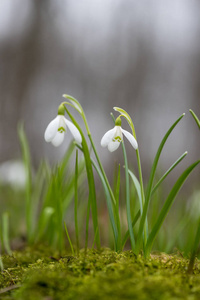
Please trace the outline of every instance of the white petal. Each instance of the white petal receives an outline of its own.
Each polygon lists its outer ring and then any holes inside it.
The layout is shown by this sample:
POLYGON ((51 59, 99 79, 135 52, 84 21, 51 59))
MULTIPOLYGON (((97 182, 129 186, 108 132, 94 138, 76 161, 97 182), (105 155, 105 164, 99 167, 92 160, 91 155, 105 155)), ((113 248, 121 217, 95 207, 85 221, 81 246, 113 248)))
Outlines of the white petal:
POLYGON ((116 139, 116 138, 120 140, 120 141, 123 140, 122 131, 122 130, 121 126, 115 126, 115 131, 116 129, 114 139, 116 139))
POLYGON ((134 149, 136 150, 138 148, 138 144, 136 140, 133 135, 129 132, 123 129, 122 130, 122 131, 125 136, 129 141, 134 149))
POLYGON ((120 144, 120 142, 116 141, 113 142, 112 140, 111 143, 110 141, 108 145, 108 149, 111 153, 112 152, 118 149, 118 148, 120 144))
POLYGON ((66 124, 74 138, 80 145, 82 141, 82 139, 81 135, 79 131, 74 124, 65 118, 64 119, 66 124))
POLYGON ((57 132, 59 124, 59 116, 58 116, 50 122, 45 131, 44 138, 46 142, 50 142, 55 136, 57 132))
POLYGON ((116 130, 115 126, 114 128, 110 130, 105 133, 101 140, 101 146, 104 147, 108 146, 108 145, 112 140, 115 134, 116 130))
POLYGON ((62 141, 63 143, 65 133, 64 132, 60 132, 58 130, 55 136, 52 141, 51 141, 54 146, 57 147, 62 144, 62 141))
POLYGON ((66 131, 66 127, 65 118, 63 115, 59 115, 59 128, 63 128, 64 130, 65 131, 66 131))

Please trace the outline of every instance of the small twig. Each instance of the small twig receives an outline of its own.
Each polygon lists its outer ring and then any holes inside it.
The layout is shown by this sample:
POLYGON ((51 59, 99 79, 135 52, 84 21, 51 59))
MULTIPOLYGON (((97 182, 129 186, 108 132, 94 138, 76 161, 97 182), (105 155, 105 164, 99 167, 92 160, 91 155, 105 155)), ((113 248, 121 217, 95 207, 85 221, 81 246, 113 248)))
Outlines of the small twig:
POLYGON ((5 293, 14 289, 16 289, 22 286, 20 285, 11 285, 11 286, 4 288, 0 290, 0 294, 1 294, 5 293))

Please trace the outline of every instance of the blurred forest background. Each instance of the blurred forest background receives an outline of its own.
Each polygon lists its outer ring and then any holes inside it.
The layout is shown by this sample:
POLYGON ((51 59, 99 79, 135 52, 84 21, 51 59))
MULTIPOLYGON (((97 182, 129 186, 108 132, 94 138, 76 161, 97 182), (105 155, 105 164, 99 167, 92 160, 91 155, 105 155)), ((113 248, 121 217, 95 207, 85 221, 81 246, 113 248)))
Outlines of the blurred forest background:
MULTIPOLYGON (((200 117, 200 2, 196 0, 173 0, 169 1, 159 0, 55 0, 0 0, 0 7, 0 147, 0 163, 20 157, 20 151, 17 133, 18 120, 24 120, 33 160, 36 166, 42 157, 47 157, 53 162, 59 161, 67 147, 67 140, 57 149, 45 142, 43 137, 47 124, 56 116, 58 105, 63 101, 62 94, 67 93, 78 99, 84 108, 96 144, 105 165, 121 159, 121 149, 112 154, 100 147, 100 140, 105 131, 114 127, 110 116, 113 106, 119 106, 128 111, 134 121, 144 169, 148 171, 161 139, 173 122, 185 111, 186 115, 177 127, 167 143, 162 159, 161 168, 165 169, 185 151, 189 153, 183 164, 187 165, 199 157, 200 138, 198 129, 189 112, 190 107, 200 117)), ((133 156, 128 159, 134 165, 136 160, 127 142, 127 149, 133 156)), ((128 130, 124 120, 123 126, 128 130)))

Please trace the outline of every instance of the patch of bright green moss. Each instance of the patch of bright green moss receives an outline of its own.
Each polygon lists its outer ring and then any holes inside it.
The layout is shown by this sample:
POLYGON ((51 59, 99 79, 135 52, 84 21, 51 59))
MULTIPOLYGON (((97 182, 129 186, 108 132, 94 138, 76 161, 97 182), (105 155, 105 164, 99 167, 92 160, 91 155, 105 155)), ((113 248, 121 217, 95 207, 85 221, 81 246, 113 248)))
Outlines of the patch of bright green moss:
POLYGON ((176 255, 156 254, 151 256, 151 258, 146 260, 141 256, 136 257, 131 251, 126 251, 122 253, 117 253, 108 249, 104 249, 99 252, 96 250, 88 250, 86 256, 83 250, 78 257, 67 254, 60 257, 56 253, 52 258, 52 253, 48 252, 33 251, 31 248, 23 252, 15 252, 12 257, 5 256, 3 259, 5 269, 1 276, 1 285, 4 289, 2 294, 0 294, 0 299, 15 299, 19 300, 24 299, 29 300, 56 299, 60 300, 69 299, 96 299, 142 299, 155 300, 160 299, 164 300, 183 299, 200 299, 200 261, 196 260, 193 275, 187 275, 188 260, 176 255), (4 287, 12 287, 7 291, 4 287))

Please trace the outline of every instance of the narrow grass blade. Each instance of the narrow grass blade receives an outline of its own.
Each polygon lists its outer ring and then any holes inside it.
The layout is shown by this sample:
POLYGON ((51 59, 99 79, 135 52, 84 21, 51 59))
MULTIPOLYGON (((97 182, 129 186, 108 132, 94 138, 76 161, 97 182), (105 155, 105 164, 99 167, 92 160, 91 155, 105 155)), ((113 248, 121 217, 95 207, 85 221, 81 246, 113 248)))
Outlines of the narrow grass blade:
POLYGON ((196 234, 193 246, 191 250, 191 255, 188 267, 188 273, 192 273, 193 271, 194 264, 196 255, 197 255, 199 244, 200 246, 200 217, 199 220, 196 234))
POLYGON ((32 230, 32 205, 31 201, 32 185, 31 165, 30 152, 27 139, 25 134, 24 129, 23 123, 19 123, 18 126, 18 134, 20 141, 22 152, 23 159, 26 175, 26 221, 27 237, 29 242, 30 242, 32 230))
POLYGON ((55 212, 55 209, 52 207, 46 206, 43 210, 40 218, 38 222, 38 226, 35 235, 36 235, 35 242, 36 242, 40 241, 45 234, 45 231, 48 225, 50 220, 55 212))
MULTIPOLYGON (((47 242, 49 245, 61 248, 64 246, 63 223, 63 219, 67 211, 69 204, 73 201, 74 197, 74 192, 75 176, 74 172, 71 168, 70 164, 70 160, 71 156, 74 151, 75 145, 71 144, 67 150, 63 158, 59 164, 51 169, 48 163, 44 162, 43 168, 44 178, 44 182, 42 185, 43 177, 39 176, 38 178, 38 171, 35 177, 33 188, 36 192, 38 186, 42 193, 34 193, 32 197, 33 201, 38 196, 40 200, 35 202, 39 204, 38 205, 36 213, 37 218, 36 227, 32 235, 34 243, 42 240, 47 242)), ((78 188, 83 181, 83 173, 85 166, 84 159, 80 159, 78 166, 78 188)))
POLYGON ((197 252, 198 247, 200 243, 200 219, 199 217, 198 228, 197 226, 197 231, 193 247, 193 252, 197 252))
MULTIPOLYGON (((66 211, 73 198, 74 194, 74 185, 75 175, 73 174, 69 174, 67 181, 65 185, 65 188, 64 192, 65 196, 63 200, 63 210, 66 211)), ((82 159, 79 161, 78 168, 78 186, 80 186, 83 181, 85 177, 83 176, 84 174, 85 167, 85 163, 84 159, 82 159)))
POLYGON ((123 151, 125 167, 125 171, 126 189, 126 204, 127 214, 127 218, 129 233, 130 237, 131 245, 133 252, 135 251, 135 240, 132 226, 131 213, 130 199, 129 182, 128 165, 127 157, 125 148, 124 143, 123 141, 121 142, 123 151))
POLYGON ((200 121, 196 114, 192 111, 194 110, 189 109, 191 110, 189 110, 197 124, 200 130, 200 121))
MULTIPOLYGON (((89 195, 88 200, 87 207, 86 222, 86 226, 85 241, 85 254, 86 256, 88 246, 88 242, 89 230, 89 222, 90 212, 91 200, 89 195)), ((94 245, 95 243, 97 231, 95 232, 94 245)))
MULTIPOLYGON (((123 249, 124 248, 127 241, 129 237, 129 230, 127 230, 124 237, 122 241, 122 251, 123 249)), ((138 210, 138 211, 132 222, 132 227, 133 229, 138 220, 140 216, 140 210, 138 210)))
MULTIPOLYGON (((93 159, 91 159, 93 165, 96 171, 99 176, 103 186, 105 192, 108 209, 111 225, 113 231, 115 243, 115 249, 120 251, 121 247, 121 229, 120 222, 119 211, 117 208, 115 197, 109 183, 102 166, 99 159, 95 148, 91 136, 89 136, 91 143, 97 159, 99 166, 95 163, 93 159), (115 222, 116 219, 116 224, 115 222)), ((120 176, 118 173, 118 180, 117 185, 121 184, 120 183, 120 176)), ((83 150, 78 144, 77 146, 82 152, 83 150)), ((118 185, 117 190, 119 190, 119 186, 118 185)), ((120 168, 119 166, 119 170, 120 172, 120 168)))
POLYGON ((162 209, 154 226, 148 238, 147 243, 145 250, 145 255, 147 258, 150 254, 151 249, 154 241, 162 224, 165 219, 168 212, 178 192, 189 175, 192 171, 200 162, 200 160, 199 160, 188 167, 182 174, 178 179, 170 192, 164 204, 162 209))
POLYGON ((140 208, 140 212, 144 211, 143 210, 143 206, 142 201, 141 191, 140 184, 137 178, 132 171, 128 170, 128 174, 129 172, 130 177, 132 180, 136 190, 138 196, 140 208))
POLYGON ((0 267, 2 273, 4 269, 4 267, 1 255, 0 256, 0 267))
POLYGON ((64 223, 65 231, 67 236, 68 242, 69 242, 72 254, 72 255, 76 254, 74 252, 74 249, 69 235, 65 221, 64 223))
POLYGON ((74 213, 75 225, 76 239, 77 253, 79 256, 79 237, 78 220, 78 148, 76 151, 75 172, 75 176, 74 189, 74 213))
POLYGON ((184 229, 189 225, 191 221, 190 216, 185 216, 187 217, 182 218, 179 220, 177 225, 175 229, 174 227, 173 235, 170 235, 170 238, 168 238, 167 245, 164 251, 167 253, 171 252, 173 248, 177 241, 177 237, 181 236, 182 232, 184 232, 184 229))
MULTIPOLYGON (((143 206, 142 193, 141 195, 142 191, 142 190, 139 182, 137 178, 132 171, 129 170, 129 174, 133 182, 136 189, 137 194, 138 196, 140 208, 140 214, 142 215, 143 210, 143 206)), ((146 219, 146 226, 145 224, 146 228, 145 232, 146 234, 146 238, 148 235, 148 228, 147 217, 146 219)), ((145 237, 145 233, 144 235, 144 243, 146 239, 145 237)))
POLYGON ((94 167, 98 174, 100 178, 105 192, 107 204, 109 216, 113 232, 114 236, 115 244, 115 248, 117 251, 118 239, 119 238, 118 233, 117 226, 115 222, 114 212, 113 209, 111 197, 106 183, 100 169, 94 161, 92 161, 94 167))
POLYGON ((157 183, 152 190, 151 195, 152 196, 153 194, 160 185, 172 170, 179 164, 188 153, 187 151, 183 153, 174 163, 164 174, 157 183))
POLYGON ((9 237, 9 216, 7 212, 4 212, 2 216, 2 235, 4 247, 6 251, 9 255, 12 255, 12 252, 10 248, 9 237))
POLYGON ((67 113, 71 119, 72 121, 79 131, 82 137, 82 147, 84 155, 86 168, 87 175, 88 179, 89 192, 90 202, 91 200, 92 215, 94 228, 94 232, 95 234, 97 230, 97 235, 96 240, 97 248, 100 248, 100 238, 99 231, 98 218, 97 211, 96 194, 94 177, 93 172, 92 165, 90 157, 90 153, 88 147, 85 137, 79 125, 71 114, 66 107, 67 106, 64 106, 67 113))
POLYGON ((122 244, 121 245, 122 240, 121 233, 121 224, 119 211, 120 211, 119 205, 119 201, 120 185, 120 165, 119 163, 118 170, 116 180, 114 187, 114 195, 116 203, 116 205, 114 205, 115 211, 116 220, 118 232, 118 244, 117 248, 121 250, 122 244))
POLYGON ((62 160, 61 165, 61 176, 63 175, 66 169, 66 168, 68 165, 73 153, 74 153, 75 145, 72 141, 72 144, 71 142, 62 160))
POLYGON ((32 196, 31 198, 34 205, 32 208, 32 232, 30 240, 30 243, 33 244, 36 240, 38 237, 38 219, 41 210, 42 204, 42 202, 44 198, 48 188, 47 181, 48 181, 46 171, 46 162, 42 161, 40 164, 38 169, 34 177, 34 180, 32 186, 32 196))
POLYGON ((94 238, 93 244, 92 245, 92 249, 91 247, 92 251, 94 248, 96 239, 97 231, 96 232, 94 238))
POLYGON ((116 202, 116 210, 119 211, 119 201, 120 185, 120 164, 119 164, 117 172, 117 174, 114 184, 114 195, 116 202))
POLYGON ((145 222, 147 215, 148 207, 150 199, 152 188, 153 183, 156 170, 158 162, 159 159, 163 148, 169 136, 175 127, 183 117, 186 114, 184 114, 180 116, 169 129, 162 140, 157 151, 151 170, 150 176, 147 187, 145 198, 145 204, 144 204, 142 216, 140 222, 139 228, 136 245, 136 254, 138 254, 141 248, 142 239, 145 222))
POLYGON ((88 136, 90 140, 92 147, 93 150, 98 163, 100 169, 105 181, 111 197, 113 204, 116 205, 116 200, 114 196, 113 192, 111 188, 106 175, 103 167, 100 160, 95 147, 93 140, 90 133, 89 135, 88 135, 88 136))

